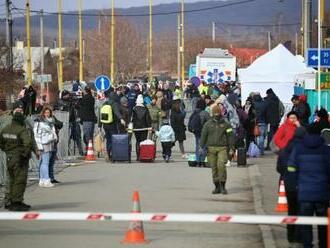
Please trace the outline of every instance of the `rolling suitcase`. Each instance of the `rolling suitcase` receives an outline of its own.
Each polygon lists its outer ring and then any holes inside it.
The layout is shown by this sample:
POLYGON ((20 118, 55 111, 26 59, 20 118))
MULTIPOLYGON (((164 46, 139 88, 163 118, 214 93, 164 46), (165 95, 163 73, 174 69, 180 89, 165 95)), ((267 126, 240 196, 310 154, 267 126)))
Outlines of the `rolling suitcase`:
POLYGON ((131 150, 130 139, 128 134, 114 134, 116 135, 112 135, 112 156, 111 158, 112 162, 119 161, 128 161, 130 164, 131 160, 131 150))
POLYGON ((156 152, 156 146, 154 141, 148 139, 140 143, 140 152, 139 156, 140 161, 145 162, 152 162, 155 160, 156 152))
POLYGON ((246 149, 244 148, 238 148, 237 151, 237 166, 246 166, 247 164, 246 153, 246 149))

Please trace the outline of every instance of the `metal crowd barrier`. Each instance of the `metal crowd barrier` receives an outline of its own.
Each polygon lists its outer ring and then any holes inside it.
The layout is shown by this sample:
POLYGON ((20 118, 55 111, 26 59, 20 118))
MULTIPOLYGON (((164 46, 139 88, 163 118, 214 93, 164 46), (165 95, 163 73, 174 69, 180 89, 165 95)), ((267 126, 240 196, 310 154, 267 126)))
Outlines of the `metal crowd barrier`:
MULTIPOLYGON (((69 147, 69 139, 70 135, 69 124, 69 113, 65 111, 54 111, 54 115, 55 115, 57 119, 63 122, 63 126, 59 133, 59 140, 58 147, 56 164, 55 169, 55 173, 61 169, 66 166, 66 162, 71 162, 78 158, 74 156, 69 156, 69 154, 74 154, 72 147, 69 147)), ((38 178, 39 168, 38 161, 33 153, 32 157, 29 162, 29 180, 37 180, 38 178)), ((6 157, 5 153, 0 150, 0 189, 6 184, 6 157)), ((0 117, 0 130, 10 123, 12 118, 9 114, 5 114, 0 117)), ((33 130, 34 121, 37 116, 31 116, 26 119, 26 124, 33 130)))

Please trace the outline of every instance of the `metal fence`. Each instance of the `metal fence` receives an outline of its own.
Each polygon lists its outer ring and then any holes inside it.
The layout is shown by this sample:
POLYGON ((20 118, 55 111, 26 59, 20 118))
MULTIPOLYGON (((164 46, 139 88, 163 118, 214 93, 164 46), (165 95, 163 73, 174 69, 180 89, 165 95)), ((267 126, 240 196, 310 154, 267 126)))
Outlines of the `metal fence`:
MULTIPOLYGON (((64 111, 54 111, 54 115, 55 115, 57 119, 63 122, 63 126, 59 133, 59 141, 58 146, 57 159, 55 168, 55 173, 61 170, 69 164, 73 163, 78 161, 76 156, 69 156, 69 154, 74 154, 73 146, 69 146, 69 139, 70 135, 69 124, 69 113, 64 111)), ((37 159, 33 153, 32 157, 29 162, 29 181, 38 180, 39 168, 39 163, 37 159)), ((0 150, 0 187, 2 188, 6 183, 6 157, 5 153, 0 150)), ((4 115, 0 116, 0 130, 10 123, 12 118, 8 113, 4 115)), ((36 116, 31 116, 26 119, 26 123, 29 128, 33 128, 34 122, 36 116)))

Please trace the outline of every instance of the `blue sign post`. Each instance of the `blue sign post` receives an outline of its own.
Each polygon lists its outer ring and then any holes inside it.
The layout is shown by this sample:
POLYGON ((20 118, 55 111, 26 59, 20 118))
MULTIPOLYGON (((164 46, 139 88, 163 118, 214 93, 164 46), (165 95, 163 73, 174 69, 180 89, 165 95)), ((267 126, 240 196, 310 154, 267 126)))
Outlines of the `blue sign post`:
POLYGON ((111 83, 110 79, 106 76, 105 75, 101 75, 97 77, 94 82, 95 86, 98 91, 106 91, 111 87, 111 83))
MULTIPOLYGON (((310 67, 317 67, 318 65, 318 49, 316 48, 309 48, 307 51, 307 66, 310 67)), ((321 67, 328 68, 330 68, 330 49, 321 49, 321 67)))

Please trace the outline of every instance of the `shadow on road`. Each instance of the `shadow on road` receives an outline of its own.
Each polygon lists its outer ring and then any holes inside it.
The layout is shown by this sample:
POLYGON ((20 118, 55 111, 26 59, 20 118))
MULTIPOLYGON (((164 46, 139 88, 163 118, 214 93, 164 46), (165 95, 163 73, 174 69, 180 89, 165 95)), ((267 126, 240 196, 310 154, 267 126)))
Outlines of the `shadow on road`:
POLYGON ((43 210, 59 209, 64 208, 74 208, 78 207, 85 202, 65 202, 63 203, 53 203, 49 204, 33 205, 32 207, 32 211, 43 210))

